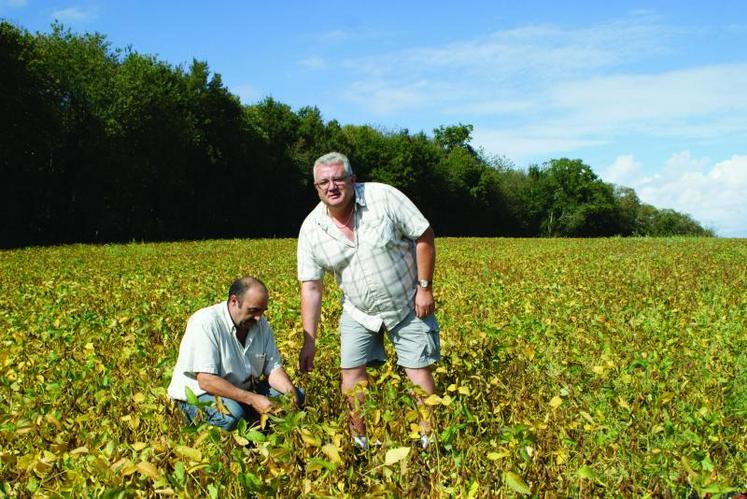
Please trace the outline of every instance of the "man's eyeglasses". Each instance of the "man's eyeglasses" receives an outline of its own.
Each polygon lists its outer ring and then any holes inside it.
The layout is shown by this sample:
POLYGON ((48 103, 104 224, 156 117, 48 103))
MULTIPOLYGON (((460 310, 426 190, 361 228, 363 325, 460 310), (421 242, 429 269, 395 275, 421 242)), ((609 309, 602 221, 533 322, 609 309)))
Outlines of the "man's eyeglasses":
POLYGON ((340 186, 352 175, 344 175, 346 176, 333 177, 325 179, 320 180, 319 182, 315 182, 314 184, 318 189, 325 190, 329 188, 332 183, 336 187, 340 186))

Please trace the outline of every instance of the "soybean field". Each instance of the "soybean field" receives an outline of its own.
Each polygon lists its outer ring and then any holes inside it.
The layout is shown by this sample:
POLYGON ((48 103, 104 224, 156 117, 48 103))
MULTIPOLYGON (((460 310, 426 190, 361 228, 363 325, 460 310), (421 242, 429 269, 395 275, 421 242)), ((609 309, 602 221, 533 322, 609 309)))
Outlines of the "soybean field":
POLYGON ((299 374, 297 357, 302 343, 299 290, 295 269, 295 239, 275 239, 28 248, 0 252, 0 497, 244 497, 249 496, 382 497, 707 497, 747 490, 747 240, 704 238, 638 239, 501 239, 437 238, 437 263, 434 284, 443 355, 434 372, 439 393, 424 400, 434 409, 438 443, 423 452, 418 445, 418 410, 406 377, 395 367, 393 351, 384 367, 372 371, 364 413, 369 423, 369 440, 381 442, 365 454, 353 452, 339 380, 338 324, 341 294, 330 277, 327 281, 314 372, 299 374), (203 425, 188 427, 165 394, 187 318, 198 309, 225 299, 229 282, 246 273, 262 278, 270 290, 269 318, 290 378, 306 390, 308 406, 299 412, 281 400, 281 410, 267 420, 265 431, 243 425, 231 434, 203 425))

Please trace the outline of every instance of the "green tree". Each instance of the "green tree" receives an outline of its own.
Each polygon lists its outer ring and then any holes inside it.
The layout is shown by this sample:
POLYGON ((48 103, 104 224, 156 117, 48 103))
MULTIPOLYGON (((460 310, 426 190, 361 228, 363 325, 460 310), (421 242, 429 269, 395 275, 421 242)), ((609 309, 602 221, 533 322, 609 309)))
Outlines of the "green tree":
POLYGON ((529 215, 535 230, 541 235, 550 236, 604 236, 620 234, 619 214, 615 204, 613 187, 599 179, 588 165, 579 160, 561 159, 548 160, 542 168, 535 166, 530 167, 529 172, 530 185, 527 198, 529 215))

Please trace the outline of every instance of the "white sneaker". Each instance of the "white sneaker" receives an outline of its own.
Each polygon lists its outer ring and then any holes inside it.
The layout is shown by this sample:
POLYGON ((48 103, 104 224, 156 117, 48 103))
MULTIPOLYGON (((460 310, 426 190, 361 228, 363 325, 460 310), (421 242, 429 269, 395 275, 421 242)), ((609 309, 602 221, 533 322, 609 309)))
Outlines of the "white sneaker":
POLYGON ((367 450, 369 446, 368 442, 367 437, 363 436, 353 436, 353 441, 354 445, 364 450, 367 450))
POLYGON ((427 450, 427 449, 432 442, 433 444, 434 438, 432 435, 422 435, 419 440, 421 447, 423 450, 427 450))

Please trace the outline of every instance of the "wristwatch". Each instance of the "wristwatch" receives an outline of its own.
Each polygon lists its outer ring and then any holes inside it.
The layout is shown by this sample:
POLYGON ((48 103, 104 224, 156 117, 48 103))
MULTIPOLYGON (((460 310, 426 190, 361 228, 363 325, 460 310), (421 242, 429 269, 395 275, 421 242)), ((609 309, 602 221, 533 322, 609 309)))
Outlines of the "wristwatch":
POLYGON ((418 281, 418 285, 422 288, 431 288, 432 284, 432 281, 430 280, 426 280, 422 279, 418 281))

